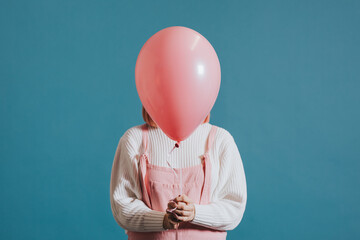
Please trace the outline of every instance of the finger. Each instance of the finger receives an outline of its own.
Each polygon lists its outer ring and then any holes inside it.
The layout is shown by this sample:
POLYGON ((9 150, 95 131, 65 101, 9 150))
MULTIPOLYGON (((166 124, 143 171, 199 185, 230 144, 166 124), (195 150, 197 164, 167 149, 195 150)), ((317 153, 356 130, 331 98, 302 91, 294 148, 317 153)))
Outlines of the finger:
POLYGON ((178 220, 183 222, 190 221, 190 217, 186 216, 187 217, 183 216, 176 216, 178 220))
POLYGON ((173 199, 173 201, 178 202, 183 201, 183 196, 181 195, 179 195, 173 199))
POLYGON ((183 202, 188 203, 186 204, 190 204, 193 203, 192 199, 187 196, 188 195, 183 195, 183 202))
POLYGON ((176 202, 184 202, 190 204, 188 203, 192 203, 192 201, 187 195, 183 194, 184 195, 180 195, 173 200, 176 202))
POLYGON ((175 210, 174 213, 179 216, 191 216, 192 212, 190 211, 185 211, 175 210))
POLYGON ((190 205, 185 204, 187 203, 182 202, 178 202, 177 205, 177 209, 180 210, 190 211, 192 210, 192 206, 190 205))
POLYGON ((179 221, 177 218, 176 214, 170 214, 169 216, 169 220, 170 220, 175 223, 178 223, 179 221))
POLYGON ((179 223, 177 223, 173 225, 172 228, 174 229, 178 229, 179 225, 179 223))
POLYGON ((185 198, 186 198, 188 197, 184 194, 180 195, 179 195, 176 197, 174 199, 175 202, 181 202, 179 201, 185 202, 185 198))
POLYGON ((167 229, 177 229, 179 225, 179 223, 176 223, 174 224, 169 221, 169 225, 167 229))
POLYGON ((179 224, 179 220, 172 220, 170 217, 169 220, 170 224, 174 226, 174 225, 178 225, 179 224))
POLYGON ((176 202, 172 201, 171 200, 168 204, 168 209, 172 209, 177 207, 177 206, 176 202))

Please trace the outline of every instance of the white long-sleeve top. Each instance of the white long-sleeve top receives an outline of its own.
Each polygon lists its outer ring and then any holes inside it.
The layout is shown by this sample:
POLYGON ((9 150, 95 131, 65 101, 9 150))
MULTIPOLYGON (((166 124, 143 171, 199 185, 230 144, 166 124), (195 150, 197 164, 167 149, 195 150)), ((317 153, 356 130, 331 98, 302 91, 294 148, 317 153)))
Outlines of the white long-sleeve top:
MULTIPOLYGON (((192 223, 214 229, 221 230, 232 230, 239 224, 244 214, 247 198, 246 180, 242 160, 236 144, 231 134, 225 129, 218 127, 212 147, 209 152, 211 163, 211 185, 210 204, 203 205, 195 204, 195 216, 192 223)), ((113 215, 118 224, 126 230, 141 232, 163 231, 163 220, 165 213, 150 209, 141 199, 142 195, 140 184, 138 164, 139 157, 142 153, 142 135, 141 124, 127 130, 120 139, 116 151, 112 168, 110 188, 110 198, 113 215)), ((176 168, 193 166, 201 163, 201 157, 205 152, 205 145, 212 125, 208 122, 199 126, 189 137, 180 143, 180 147, 175 149, 171 154, 171 165, 176 168)), ((167 167, 166 159, 168 154, 174 146, 175 142, 168 137, 160 128, 149 127, 148 134, 149 140, 148 145, 149 159, 152 164, 167 167)))

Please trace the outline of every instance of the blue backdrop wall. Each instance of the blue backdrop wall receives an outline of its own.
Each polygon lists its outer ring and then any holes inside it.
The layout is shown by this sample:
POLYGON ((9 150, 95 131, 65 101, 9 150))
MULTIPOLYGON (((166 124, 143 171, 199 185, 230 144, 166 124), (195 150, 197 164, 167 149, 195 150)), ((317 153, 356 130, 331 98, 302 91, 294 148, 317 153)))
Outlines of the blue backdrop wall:
POLYGON ((222 70, 222 83, 217 101, 212 111, 211 123, 227 129, 234 137, 242 156, 248 184, 248 203, 244 218, 238 227, 229 233, 228 239, 360 239, 359 145, 360 36, 360 1, 277 1, 79 1, 34 0, 30 1, 0 1, 0 8, 0 122, 1 163, 0 239, 126 239, 125 231, 116 224, 111 212, 109 196, 109 185, 112 163, 118 141, 126 129, 142 123, 141 104, 135 87, 134 70, 137 56, 142 46, 151 35, 166 27, 179 25, 194 29, 206 37, 218 53, 222 70))

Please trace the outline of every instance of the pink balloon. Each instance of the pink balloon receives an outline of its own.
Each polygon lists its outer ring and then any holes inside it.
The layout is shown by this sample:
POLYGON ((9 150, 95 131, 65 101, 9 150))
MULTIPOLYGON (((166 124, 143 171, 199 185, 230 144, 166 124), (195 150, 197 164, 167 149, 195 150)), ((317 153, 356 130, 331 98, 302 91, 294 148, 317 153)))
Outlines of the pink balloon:
POLYGON ((154 121, 168 137, 178 142, 182 141, 189 137, 193 132, 204 120, 212 108, 217 98, 220 86, 221 78, 220 64, 216 52, 210 43, 202 35, 195 31, 185 27, 175 26, 163 29, 152 36, 144 45, 141 50, 137 59, 135 70, 135 78, 137 90, 141 101, 144 107, 154 121))

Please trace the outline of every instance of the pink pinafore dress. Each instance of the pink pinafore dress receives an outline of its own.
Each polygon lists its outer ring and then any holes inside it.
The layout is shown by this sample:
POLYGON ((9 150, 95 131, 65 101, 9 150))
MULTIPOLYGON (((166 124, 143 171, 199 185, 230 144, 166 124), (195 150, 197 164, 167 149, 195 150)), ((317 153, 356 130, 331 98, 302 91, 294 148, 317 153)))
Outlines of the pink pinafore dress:
MULTIPOLYGON (((216 126, 212 126, 207 141, 206 150, 202 158, 202 163, 198 165, 193 166, 180 169, 174 168, 177 175, 181 174, 183 183, 179 183, 172 169, 168 167, 157 166, 150 163, 148 155, 148 132, 147 123, 142 126, 142 144, 144 151, 139 160, 139 173, 142 192, 142 199, 147 206, 154 210, 165 212, 169 201, 179 195, 181 190, 185 194, 192 199, 194 203, 201 204, 210 204, 211 174, 211 163, 209 157, 209 150, 211 149, 216 130, 216 126)), ((221 240, 226 239, 227 232, 215 230, 187 222, 185 223, 180 223, 178 230, 170 230, 155 232, 139 232, 127 231, 129 240, 169 240, 173 239, 186 240, 221 240)))

